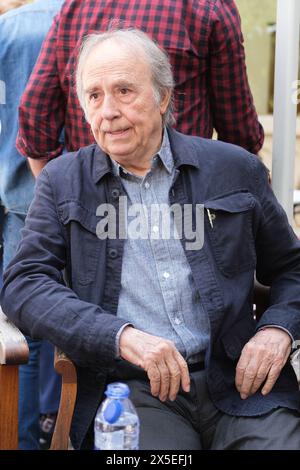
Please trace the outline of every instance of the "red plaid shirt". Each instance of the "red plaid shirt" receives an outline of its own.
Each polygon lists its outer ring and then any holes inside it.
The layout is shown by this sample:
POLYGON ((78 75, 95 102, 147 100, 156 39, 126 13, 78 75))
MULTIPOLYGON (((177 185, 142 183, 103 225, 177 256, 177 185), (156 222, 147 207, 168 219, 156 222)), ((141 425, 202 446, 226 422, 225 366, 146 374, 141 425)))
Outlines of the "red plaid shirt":
POLYGON ((132 26, 143 30, 156 40, 169 54, 173 69, 175 81, 176 128, 181 132, 210 138, 214 127, 220 140, 237 144, 256 154, 261 147, 264 136, 262 128, 259 124, 247 78, 242 35, 238 11, 233 0, 67 0, 55 20, 43 45, 40 55, 22 99, 20 107, 20 126, 17 147, 21 153, 31 158, 51 159, 59 155, 63 148, 59 141, 61 130, 65 126, 65 145, 70 152, 95 141, 76 97, 74 74, 77 52, 83 36, 94 30, 105 31, 111 23, 124 27, 132 26))

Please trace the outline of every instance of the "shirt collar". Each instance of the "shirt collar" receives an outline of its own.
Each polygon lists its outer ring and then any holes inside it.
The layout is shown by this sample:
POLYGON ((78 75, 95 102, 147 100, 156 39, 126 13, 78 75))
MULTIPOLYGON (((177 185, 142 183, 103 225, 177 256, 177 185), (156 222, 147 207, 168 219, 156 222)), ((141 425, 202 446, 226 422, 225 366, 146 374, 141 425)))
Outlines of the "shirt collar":
POLYGON ((170 144, 168 133, 166 128, 164 128, 164 132, 162 144, 160 149, 157 155, 159 157, 168 173, 171 174, 173 170, 174 166, 174 161, 170 144))
MULTIPOLYGON (((174 167, 174 162, 171 149, 167 130, 165 127, 163 134, 163 138, 161 146, 158 152, 153 156, 152 161, 152 169, 157 165, 157 157, 159 157, 162 163, 169 174, 171 174, 174 167)), ((115 176, 119 176, 124 177, 129 174, 134 177, 137 175, 134 175, 117 162, 111 158, 110 158, 112 165, 112 171, 115 176)))

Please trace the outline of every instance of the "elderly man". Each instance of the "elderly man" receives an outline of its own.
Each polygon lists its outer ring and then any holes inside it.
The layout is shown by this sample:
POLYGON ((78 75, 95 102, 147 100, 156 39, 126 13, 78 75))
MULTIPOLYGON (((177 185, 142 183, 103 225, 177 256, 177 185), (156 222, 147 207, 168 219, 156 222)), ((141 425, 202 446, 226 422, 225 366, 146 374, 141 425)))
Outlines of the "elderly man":
POLYGON ((269 186, 266 169, 257 158, 237 146, 183 135, 171 129, 173 80, 169 62, 165 54, 142 31, 122 30, 89 36, 84 43, 78 60, 77 75, 78 96, 97 143, 49 163, 38 179, 35 199, 29 213, 18 253, 6 271, 2 296, 2 308, 18 326, 33 337, 46 338, 64 350, 76 364, 79 386, 71 436, 75 448, 92 448, 93 419, 106 383, 118 380, 127 381, 141 421, 140 449, 297 449, 300 445, 299 392, 296 377, 288 361, 292 342, 300 334, 300 246, 269 186), (252 293, 255 268, 259 281, 271 286, 271 305, 257 325, 252 316, 252 293), (185 225, 192 222, 192 230, 180 230, 180 214, 185 225), (161 218, 157 206, 171 209, 161 218), (132 217, 137 207, 141 210, 137 221, 132 217), (170 226, 169 237, 164 230, 166 225, 170 226))

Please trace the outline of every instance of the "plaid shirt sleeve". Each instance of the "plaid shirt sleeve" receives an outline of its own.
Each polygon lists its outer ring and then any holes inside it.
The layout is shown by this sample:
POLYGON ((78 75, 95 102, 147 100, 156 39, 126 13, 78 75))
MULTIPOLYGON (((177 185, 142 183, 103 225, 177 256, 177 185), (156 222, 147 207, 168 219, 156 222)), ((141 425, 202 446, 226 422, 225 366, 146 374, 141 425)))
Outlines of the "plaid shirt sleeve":
POLYGON ((214 126, 218 135, 218 139, 228 142, 232 142, 243 147, 253 153, 257 153, 263 144, 264 138, 263 128, 259 122, 248 82, 245 61, 245 54, 243 44, 243 36, 241 30, 240 17, 234 1, 230 0, 225 1, 217 0, 211 11, 211 31, 209 47, 210 60, 210 95, 214 126))
POLYGON ((40 159, 49 160, 61 154, 63 150, 63 145, 59 140, 64 124, 65 116, 65 98, 62 90, 60 84, 55 51, 56 45, 56 36, 59 15, 57 15, 44 41, 42 49, 21 100, 19 108, 19 132, 17 137, 16 146, 20 153, 25 156, 35 159, 40 159))

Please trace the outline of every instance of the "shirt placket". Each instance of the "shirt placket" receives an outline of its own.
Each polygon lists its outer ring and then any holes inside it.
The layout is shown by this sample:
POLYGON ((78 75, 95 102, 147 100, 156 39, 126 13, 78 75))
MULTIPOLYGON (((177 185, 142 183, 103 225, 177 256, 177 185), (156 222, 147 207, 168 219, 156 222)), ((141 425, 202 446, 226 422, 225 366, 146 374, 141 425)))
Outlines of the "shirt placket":
MULTIPOLYGON (((147 208, 149 237, 157 272, 158 280, 166 310, 170 323, 181 345, 180 349, 185 355, 189 355, 189 345, 193 344, 193 336, 186 327, 182 313, 179 299, 177 289, 176 273, 174 272, 172 260, 172 240, 162 239, 161 235, 163 227, 163 221, 159 219, 159 211, 151 212, 151 204, 167 203, 167 196, 162 198, 162 189, 159 184, 159 177, 157 174, 156 179, 152 178, 152 174, 149 173, 140 188, 140 193, 142 202, 147 208)), ((171 221, 170 229, 171 236, 173 232, 173 225, 171 221)))

